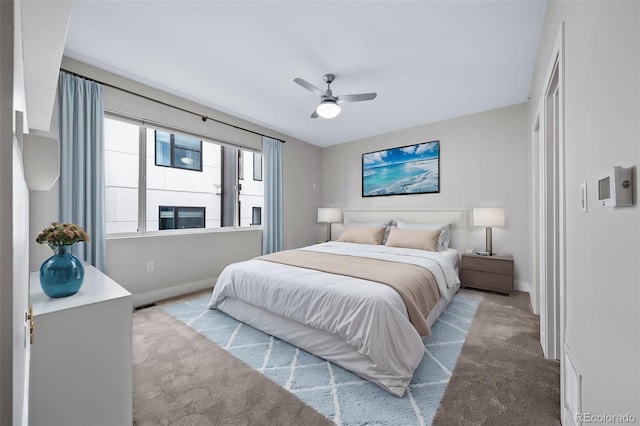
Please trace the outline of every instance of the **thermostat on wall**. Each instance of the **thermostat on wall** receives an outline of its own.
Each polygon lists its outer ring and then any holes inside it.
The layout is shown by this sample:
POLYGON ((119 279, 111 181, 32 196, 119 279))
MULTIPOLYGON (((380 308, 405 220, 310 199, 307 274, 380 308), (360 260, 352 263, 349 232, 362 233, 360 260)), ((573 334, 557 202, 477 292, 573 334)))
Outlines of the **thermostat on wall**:
POLYGON ((597 201, 598 205, 603 207, 608 206, 616 207, 631 206, 633 202, 632 195, 633 190, 632 173, 632 168, 625 168, 616 166, 598 176, 596 188, 597 190, 597 201))

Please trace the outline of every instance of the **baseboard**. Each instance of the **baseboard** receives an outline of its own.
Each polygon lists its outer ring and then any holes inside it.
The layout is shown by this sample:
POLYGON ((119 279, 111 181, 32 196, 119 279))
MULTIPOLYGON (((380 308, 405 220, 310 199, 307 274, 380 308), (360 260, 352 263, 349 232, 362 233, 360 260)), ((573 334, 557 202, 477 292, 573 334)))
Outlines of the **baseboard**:
POLYGON ((530 283, 525 281, 515 281, 515 290, 518 291, 527 292, 529 295, 530 303, 530 307, 533 312, 533 307, 535 304, 535 296, 532 292, 530 283))
POLYGON ((133 306, 136 307, 153 303, 170 298, 188 294, 197 291, 212 288, 213 283, 215 283, 215 278, 204 280, 178 285, 170 287, 132 295, 133 306))
POLYGON ((538 303, 537 298, 537 290, 534 286, 530 286, 529 293, 532 311, 535 315, 540 315, 538 303))

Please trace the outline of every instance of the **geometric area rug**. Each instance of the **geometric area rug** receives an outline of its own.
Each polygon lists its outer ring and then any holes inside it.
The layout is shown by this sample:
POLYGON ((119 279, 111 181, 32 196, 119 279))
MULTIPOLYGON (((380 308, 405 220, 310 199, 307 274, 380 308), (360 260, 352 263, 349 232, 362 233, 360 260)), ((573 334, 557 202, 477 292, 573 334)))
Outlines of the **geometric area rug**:
POLYGON ((209 296, 165 306, 164 311, 183 322, 253 368, 271 379, 338 425, 431 425, 460 353, 480 300, 466 294, 457 294, 431 328, 431 335, 424 339, 426 351, 423 359, 415 371, 408 390, 402 398, 396 397, 374 384, 336 365, 240 322, 220 311, 208 309, 209 296))

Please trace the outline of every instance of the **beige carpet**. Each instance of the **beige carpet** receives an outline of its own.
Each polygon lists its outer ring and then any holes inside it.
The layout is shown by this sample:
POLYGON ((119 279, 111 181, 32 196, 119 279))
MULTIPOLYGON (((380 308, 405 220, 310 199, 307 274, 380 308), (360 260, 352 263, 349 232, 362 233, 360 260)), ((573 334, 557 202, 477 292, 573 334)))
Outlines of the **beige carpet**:
POLYGON ((134 425, 193 425, 272 425, 276 426, 321 425, 333 425, 326 418, 281 387, 254 370, 181 322, 170 316, 157 307, 136 311, 133 322, 134 397, 134 425))
MULTIPOLYGON (((136 311, 134 319, 134 425, 323 425, 334 424, 285 390, 157 307, 136 311)), ((434 425, 526 425, 539 426, 560 425, 559 362, 544 360, 539 343, 539 318, 530 313, 528 295, 524 293, 508 296, 472 290, 462 290, 483 298, 435 418, 434 425)), ((202 297, 202 293, 183 298, 202 297)))
POLYGON ((434 425, 530 425, 535 426, 560 425, 560 368, 558 362, 544 359, 539 341, 539 318, 531 313, 521 298, 527 294, 521 293, 515 296, 505 296, 476 291, 472 292, 483 297, 457 363, 434 420, 434 425))

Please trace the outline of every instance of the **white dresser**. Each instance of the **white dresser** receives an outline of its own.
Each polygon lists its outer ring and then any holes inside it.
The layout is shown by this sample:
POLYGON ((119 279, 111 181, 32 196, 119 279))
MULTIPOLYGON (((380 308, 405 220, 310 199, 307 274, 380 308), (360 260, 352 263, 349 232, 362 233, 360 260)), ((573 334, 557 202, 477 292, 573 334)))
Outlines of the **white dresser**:
POLYGON ((56 299, 50 298, 43 293, 39 280, 39 272, 30 273, 31 296, 35 320, 35 339, 31 349, 30 394, 30 426, 131 426, 132 422, 132 301, 131 294, 98 270, 85 263, 85 278, 79 293, 69 297, 56 299))

